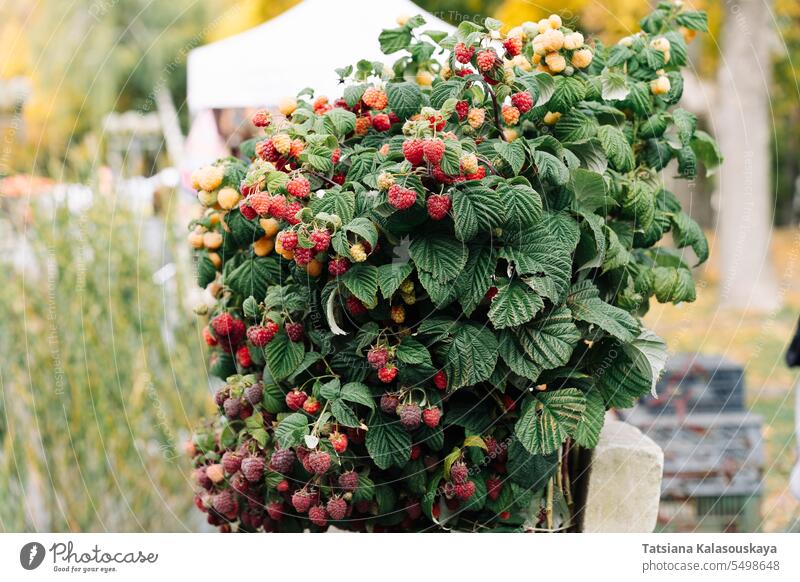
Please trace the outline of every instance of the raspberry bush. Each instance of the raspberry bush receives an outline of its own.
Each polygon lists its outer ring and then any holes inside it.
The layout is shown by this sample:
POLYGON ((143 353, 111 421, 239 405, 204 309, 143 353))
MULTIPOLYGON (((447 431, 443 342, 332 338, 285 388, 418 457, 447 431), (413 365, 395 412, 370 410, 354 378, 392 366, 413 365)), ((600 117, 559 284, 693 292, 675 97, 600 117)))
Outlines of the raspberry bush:
POLYGON ((424 22, 419 16, 379 35, 383 52, 403 55, 391 66, 365 61, 337 71, 343 82, 343 97, 331 101, 308 90, 280 106, 280 116, 261 111, 252 120, 265 134, 243 147, 243 159, 223 159, 194 173, 198 199, 208 210, 189 236, 197 255, 199 283, 217 298, 203 336, 211 348, 211 372, 225 381, 214 397, 220 416, 191 442, 199 508, 222 529, 282 531, 336 527, 375 531, 471 530, 569 527, 573 510, 569 463, 575 449, 595 446, 607 408, 627 407, 652 390, 666 357, 664 343, 639 322, 652 297, 661 302, 693 301, 695 293, 690 266, 678 250, 689 246, 700 263, 708 257, 705 236, 659 179, 673 158, 682 177, 694 177, 699 163, 712 170, 721 160, 715 143, 677 103, 683 90, 680 70, 687 60, 686 38, 706 27, 705 15, 664 2, 642 22, 642 31, 607 48, 564 26, 558 15, 502 33, 499 21, 463 22, 453 35, 415 30, 424 22))

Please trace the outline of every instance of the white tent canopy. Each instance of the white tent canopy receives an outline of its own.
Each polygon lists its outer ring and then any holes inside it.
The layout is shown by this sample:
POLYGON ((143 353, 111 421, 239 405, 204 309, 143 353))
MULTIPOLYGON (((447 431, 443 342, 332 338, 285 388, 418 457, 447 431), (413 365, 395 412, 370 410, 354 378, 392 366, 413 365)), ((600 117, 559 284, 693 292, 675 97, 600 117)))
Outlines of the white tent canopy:
POLYGON ((409 0, 381 0, 377 2, 362 0, 306 0, 271 20, 237 35, 190 51, 188 59, 188 104, 192 112, 215 108, 255 107, 276 105, 281 98, 294 95, 305 87, 313 87, 318 94, 337 98, 341 92, 335 69, 355 64, 360 58, 391 63, 397 55, 382 55, 377 38, 381 30, 398 26, 395 21, 398 16, 422 14, 426 21, 425 28, 450 32, 453 27, 426 12, 409 0))

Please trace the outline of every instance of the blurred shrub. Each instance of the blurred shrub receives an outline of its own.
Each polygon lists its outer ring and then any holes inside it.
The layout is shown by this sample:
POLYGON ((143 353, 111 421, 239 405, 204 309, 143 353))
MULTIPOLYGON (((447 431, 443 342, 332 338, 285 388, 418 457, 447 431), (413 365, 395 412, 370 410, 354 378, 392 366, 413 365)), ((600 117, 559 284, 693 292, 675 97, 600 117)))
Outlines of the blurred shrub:
POLYGON ((190 419, 202 417, 209 392, 199 331, 175 286, 160 287, 153 282, 153 257, 142 251, 141 222, 108 201, 100 201, 79 217, 59 207, 51 217, 37 219, 13 238, 15 254, 29 246, 26 275, 9 271, 0 300, 0 495, 0 530, 107 531, 198 530, 186 494, 190 475, 182 453, 182 443, 191 430, 190 419))

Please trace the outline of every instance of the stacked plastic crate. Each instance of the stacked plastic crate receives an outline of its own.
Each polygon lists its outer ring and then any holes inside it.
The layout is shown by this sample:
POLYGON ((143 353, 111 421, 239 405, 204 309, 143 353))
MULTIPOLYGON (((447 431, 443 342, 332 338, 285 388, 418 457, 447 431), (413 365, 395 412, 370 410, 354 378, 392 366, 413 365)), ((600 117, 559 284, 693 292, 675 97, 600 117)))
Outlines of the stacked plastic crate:
POLYGON ((624 418, 639 428, 661 446, 664 452, 664 475, 658 528, 662 531, 749 532, 759 530, 763 458, 761 418, 745 411, 745 381, 742 367, 721 357, 690 354, 682 354, 671 357, 658 386, 658 396, 646 398, 624 418))

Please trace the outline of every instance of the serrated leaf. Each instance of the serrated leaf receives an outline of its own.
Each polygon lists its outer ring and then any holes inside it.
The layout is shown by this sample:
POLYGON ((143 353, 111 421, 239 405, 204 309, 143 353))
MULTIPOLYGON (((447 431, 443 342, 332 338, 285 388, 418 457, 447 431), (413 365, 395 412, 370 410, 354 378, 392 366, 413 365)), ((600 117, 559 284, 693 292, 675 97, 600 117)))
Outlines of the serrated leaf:
POLYGON ((422 95, 419 86, 414 83, 408 82, 401 82, 399 83, 387 83, 386 90, 389 107, 400 119, 405 119, 419 112, 420 107, 422 103, 422 95))
POLYGON ((390 299, 400 286, 411 274, 413 270, 413 264, 409 262, 405 263, 394 263, 382 265, 378 267, 378 283, 384 298, 390 299))
POLYGON ((576 109, 574 109, 563 115, 554 126, 554 133, 556 138, 562 142, 569 142, 578 143, 587 141, 596 135, 599 126, 596 119, 576 109))
POLYGON ((613 336, 625 342, 630 342, 640 333, 640 327, 638 321, 626 311, 603 301, 599 296, 599 292, 591 281, 585 280, 573 286, 567 299, 567 304, 572 312, 573 317, 577 320, 596 325, 613 336))
POLYGON ((562 185, 568 182, 570 177, 569 172, 565 164, 559 159, 550 153, 538 150, 533 154, 533 162, 536 167, 539 177, 543 179, 551 182, 557 185, 562 185))
POLYGON ((489 245, 475 245, 471 247, 468 261, 455 283, 458 299, 464 311, 468 317, 482 300, 492 284, 492 276, 495 271, 497 260, 495 250, 489 245))
POLYGON ((378 289, 378 270, 375 266, 364 263, 358 263, 349 268, 347 272, 339 278, 341 281, 353 295, 366 304, 371 306, 375 302, 378 289))
POLYGON ((603 148, 608 157, 608 159, 619 171, 626 172, 632 170, 634 166, 634 158, 633 151, 625 136, 619 128, 608 125, 602 125, 598 130, 598 137, 603 148))
POLYGON ((468 256, 468 249, 464 244, 454 240, 446 234, 438 233, 423 235, 415 239, 411 244, 409 248, 410 255, 418 269, 425 271, 441 282, 451 281, 457 277, 467 262, 468 256))
POLYGON ((326 130, 335 135, 342 138, 354 131, 356 123, 356 115, 352 112, 345 109, 336 107, 330 110, 323 117, 324 123, 326 130))
POLYGON ((456 237, 461 241, 469 241, 482 231, 487 231, 503 223, 503 202, 496 191, 482 185, 477 185, 469 185, 453 190, 452 195, 452 213, 456 237))
POLYGON ((411 435, 403 429, 398 422, 383 414, 375 414, 370 421, 366 437, 366 448, 371 458, 380 469, 386 469, 393 465, 402 467, 410 459, 411 451, 411 435))
POLYGON ((538 312, 544 307, 544 302, 528 285, 513 278, 505 284, 498 286, 498 291, 491 303, 488 315, 496 329, 519 326, 533 319, 538 312))
POLYGON ((514 174, 518 174, 525 162, 526 158, 526 151, 524 143, 521 139, 510 143, 502 141, 495 142, 493 148, 508 165, 514 174))
POLYGON ((365 384, 358 382, 350 382, 342 386, 339 394, 342 399, 347 401, 352 402, 366 406, 374 410, 375 404, 370 390, 365 384))
POLYGON ((449 386, 451 390, 476 384, 489 378, 494 368, 498 355, 498 345, 494 334, 489 329, 470 324, 460 327, 455 333, 446 355, 446 366, 449 386))
POLYGON ((626 75, 608 69, 604 69, 600 76, 602 95, 603 100, 624 100, 630 92, 626 75))
POLYGON ((505 205, 503 226, 507 228, 522 229, 532 225, 542 217, 542 202, 540 194, 528 185, 520 183, 512 184, 502 182, 497 185, 497 193, 505 205))
POLYGON ((409 336, 403 338, 397 347, 395 355, 399 361, 410 365, 423 364, 432 365, 430 354, 427 348, 419 341, 409 336))
POLYGON ((280 332, 270 341, 264 349, 267 367, 273 378, 277 381, 282 380, 290 375, 300 365, 304 358, 305 350, 303 342, 292 342, 284 332, 280 332))
POLYGON ((672 216, 673 236, 676 245, 680 248, 687 246, 691 246, 698 258, 698 265, 704 262, 708 259, 709 253, 709 249, 707 240, 701 228, 689 215, 684 212, 680 212, 672 216))
POLYGON ((376 244, 378 237, 377 229, 372 221, 363 217, 357 217, 352 220, 343 227, 345 231, 355 234, 367 241, 372 247, 376 244))
POLYGON ((604 422, 606 408, 602 396, 598 390, 592 390, 586 394, 586 406, 576 429, 574 437, 577 444, 587 448, 593 448, 597 445, 604 422))
POLYGON ((238 267, 225 278, 226 285, 243 296, 252 296, 257 301, 262 301, 265 296, 268 286, 280 283, 281 273, 280 263, 273 257, 258 257, 252 254, 244 260, 238 267))
POLYGON ((523 404, 522 413, 514 428, 515 435, 524 448, 532 454, 540 454, 545 455, 558 450, 564 440, 574 434, 586 406, 586 401, 582 392, 574 388, 567 388, 550 392, 535 392, 523 404))
POLYGON ((538 367, 534 365, 529 357, 520 346, 514 334, 510 330, 505 330, 500 334, 499 349, 499 354, 502 359, 515 374, 534 381, 538 379, 540 371, 538 367))
POLYGON ((584 99, 586 92, 586 88, 583 82, 575 77, 559 76, 554 77, 555 86, 552 96, 548 102, 548 109, 551 111, 564 113, 569 111, 575 104, 584 99))
POLYGON ((304 437, 308 432, 308 419, 303 413, 293 413, 281 420, 275 430, 275 437, 282 448, 288 448, 296 446, 302 443, 304 437))
POLYGON ((542 371, 558 367, 567 363, 581 336, 573 321, 571 311, 565 307, 558 307, 542 314, 531 323, 517 330, 516 334, 520 345, 530 358, 532 364, 535 368, 537 377, 542 371))
POLYGON ((357 415, 342 399, 336 399, 331 402, 331 412, 338 423, 348 427, 359 427, 361 424, 357 415))

